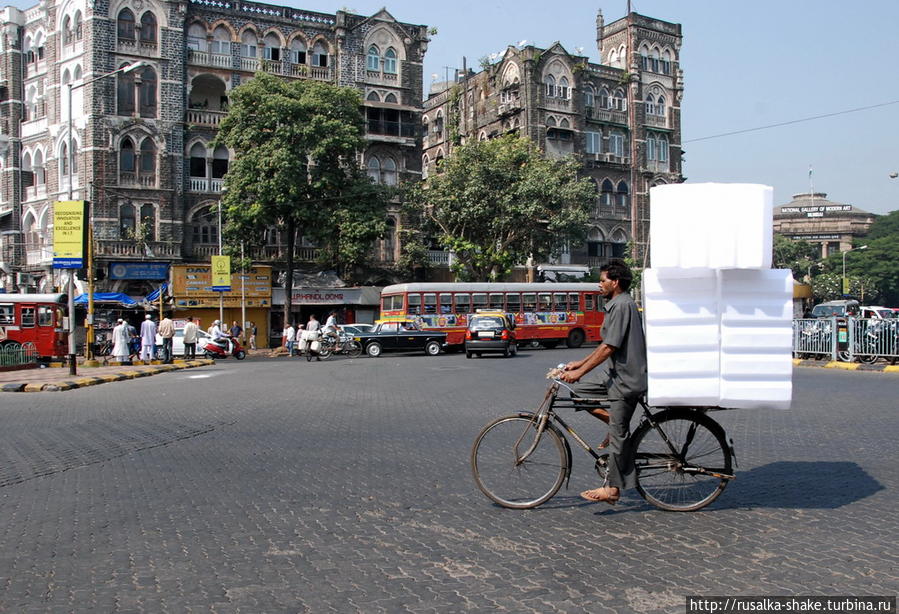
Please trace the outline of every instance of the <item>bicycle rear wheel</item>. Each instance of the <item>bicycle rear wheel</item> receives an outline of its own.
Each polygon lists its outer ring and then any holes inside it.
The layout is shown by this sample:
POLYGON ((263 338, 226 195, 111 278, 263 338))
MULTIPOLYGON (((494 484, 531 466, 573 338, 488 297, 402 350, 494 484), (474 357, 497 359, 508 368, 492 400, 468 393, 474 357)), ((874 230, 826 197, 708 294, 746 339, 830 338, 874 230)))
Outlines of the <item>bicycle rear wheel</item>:
POLYGON ((654 506, 667 511, 694 511, 704 507, 716 499, 727 485, 732 475, 732 457, 722 427, 708 416, 689 410, 669 410, 654 416, 658 430, 645 422, 634 435, 633 445, 635 452, 636 486, 641 495, 654 506), (671 447, 664 441, 663 432, 671 447))
POLYGON ((532 445, 536 436, 536 423, 528 416, 506 416, 498 419, 487 425, 476 438, 471 455, 471 463, 474 478, 479 489, 489 498, 501 506, 516 509, 533 508, 543 503, 556 494, 564 481, 568 470, 568 455, 561 437, 554 428, 547 426, 532 453, 522 461, 518 460, 532 445))
POLYGON ((345 343, 345 352, 349 357, 354 358, 360 356, 362 352, 362 347, 360 343, 354 340, 351 340, 345 343))

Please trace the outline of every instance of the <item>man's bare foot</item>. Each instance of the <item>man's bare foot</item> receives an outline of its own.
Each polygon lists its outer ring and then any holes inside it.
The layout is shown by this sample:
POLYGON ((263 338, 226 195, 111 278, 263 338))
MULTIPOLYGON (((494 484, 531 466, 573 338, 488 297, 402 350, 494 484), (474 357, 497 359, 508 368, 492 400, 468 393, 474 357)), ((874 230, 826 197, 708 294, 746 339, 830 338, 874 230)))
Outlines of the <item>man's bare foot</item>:
POLYGON ((611 505, 615 505, 618 501, 620 497, 620 490, 616 487, 602 487, 596 489, 584 491, 580 493, 581 497, 589 501, 596 502, 605 502, 611 505))

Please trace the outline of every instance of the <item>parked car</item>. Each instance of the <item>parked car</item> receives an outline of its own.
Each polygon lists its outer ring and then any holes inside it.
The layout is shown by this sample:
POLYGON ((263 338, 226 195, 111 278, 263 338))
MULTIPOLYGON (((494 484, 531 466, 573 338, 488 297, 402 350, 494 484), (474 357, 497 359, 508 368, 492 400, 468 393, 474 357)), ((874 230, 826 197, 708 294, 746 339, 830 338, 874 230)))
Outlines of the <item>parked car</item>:
POLYGON ((424 331, 413 321, 388 321, 377 324, 371 332, 354 335, 354 339, 361 344, 364 351, 371 357, 379 357, 383 352, 396 351, 411 351, 422 350, 428 355, 433 356, 439 354, 442 348, 446 346, 446 333, 434 331, 424 331))
POLYGON ((893 310, 889 308, 880 306, 860 306, 860 317, 867 319, 891 319, 894 317, 893 310))
POLYGON ((340 326, 341 331, 351 335, 366 333, 372 332, 375 327, 375 324, 357 323, 352 324, 344 325, 340 326))
POLYGON ((506 314, 501 312, 494 313, 480 313, 470 316, 465 339, 465 349, 466 357, 471 359, 473 354, 480 357, 483 353, 500 353, 507 357, 514 356, 518 350, 516 338, 514 332, 515 327, 514 320, 506 314))
POLYGON ((816 318, 828 318, 833 317, 844 318, 850 316, 858 316, 860 312, 860 307, 858 301, 852 300, 835 300, 821 303, 813 307, 811 317, 816 318))
MULTIPOLYGON (((173 356, 185 356, 185 351, 183 338, 185 333, 182 328, 177 328, 173 338, 172 348, 173 356)), ((204 331, 198 329, 197 333, 198 337, 196 347, 196 355, 201 357, 204 353, 205 347, 207 343, 211 342, 211 336, 204 331)), ((159 356, 162 348, 162 338, 158 333, 156 336, 156 355, 159 356)))

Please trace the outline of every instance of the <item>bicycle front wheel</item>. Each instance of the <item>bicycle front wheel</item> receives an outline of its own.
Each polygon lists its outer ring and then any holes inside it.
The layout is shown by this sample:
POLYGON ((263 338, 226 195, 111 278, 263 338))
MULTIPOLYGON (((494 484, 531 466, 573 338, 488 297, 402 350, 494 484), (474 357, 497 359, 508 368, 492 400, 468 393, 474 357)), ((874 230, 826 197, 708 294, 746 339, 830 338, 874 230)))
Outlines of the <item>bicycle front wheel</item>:
POLYGON ((474 478, 479 489, 489 498, 501 506, 516 509, 526 509, 535 507, 545 502, 558 492, 567 474, 568 466, 568 456, 561 437, 550 425, 544 430, 533 452, 524 459, 520 458, 533 444, 537 434, 535 422, 529 416, 507 416, 496 420, 486 426, 477 437, 471 453, 471 463, 474 478))
POLYGON ((354 358, 360 356, 362 352, 362 347, 360 343, 354 340, 346 342, 345 349, 346 352, 349 357, 354 358))
POLYGON ((671 511, 693 511, 703 508, 718 497, 732 477, 732 457, 722 427, 706 415, 687 410, 664 411, 654 417, 658 429, 645 422, 634 435, 633 445, 636 471, 636 488, 648 502, 661 509, 671 511))

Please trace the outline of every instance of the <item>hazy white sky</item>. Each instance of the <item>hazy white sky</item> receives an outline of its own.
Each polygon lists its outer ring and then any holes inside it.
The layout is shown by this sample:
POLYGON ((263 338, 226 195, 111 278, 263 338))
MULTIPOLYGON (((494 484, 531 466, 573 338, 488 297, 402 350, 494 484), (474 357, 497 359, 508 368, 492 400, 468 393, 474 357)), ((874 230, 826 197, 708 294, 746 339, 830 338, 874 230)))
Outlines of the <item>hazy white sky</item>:
MULTIPOLYGON (((682 105, 685 158, 684 173, 690 181, 758 182, 774 186, 776 204, 788 203, 792 194, 809 191, 809 165, 813 166, 814 191, 826 192, 829 198, 880 214, 899 209, 899 179, 889 179, 890 172, 899 171, 899 128, 899 77, 899 0, 868 0, 857 3, 826 0, 632 0, 633 11, 682 24, 684 36, 681 63, 685 76, 685 95, 682 105), (710 140, 694 139, 891 102, 877 108, 710 140)), ((437 27, 425 60, 425 90, 430 86, 432 73, 440 79, 462 65, 462 56, 477 70, 478 59, 525 39, 542 48, 557 40, 571 52, 580 46, 593 62, 598 60, 594 19, 601 8, 608 23, 625 15, 626 0, 547 2, 543 0, 455 0, 447 3, 418 0, 292 0, 272 3, 331 13, 342 8, 369 15, 384 7, 399 21, 437 27)), ((34 2, 15 2, 16 7, 32 6, 34 2)))

